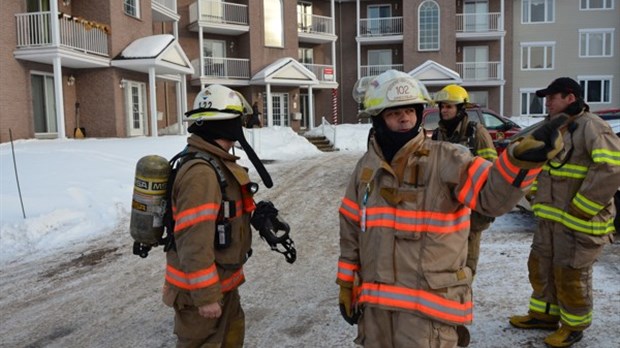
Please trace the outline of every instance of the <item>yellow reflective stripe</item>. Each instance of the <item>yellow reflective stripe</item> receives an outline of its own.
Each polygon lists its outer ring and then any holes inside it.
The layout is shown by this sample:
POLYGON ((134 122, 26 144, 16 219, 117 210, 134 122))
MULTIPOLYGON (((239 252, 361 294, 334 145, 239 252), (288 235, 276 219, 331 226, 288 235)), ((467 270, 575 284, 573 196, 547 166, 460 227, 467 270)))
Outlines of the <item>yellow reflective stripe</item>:
POLYGON ((535 180, 532 185, 530 189, 531 192, 536 192, 537 190, 537 182, 538 184, 537 180, 535 180))
MULTIPOLYGON (((552 168, 548 163, 543 166, 543 171, 548 171, 550 175, 554 176, 565 177, 580 179, 585 178, 588 171, 588 167, 579 165, 571 164, 568 163, 561 167, 562 168, 556 169, 552 168)), ((549 164, 556 166, 562 165, 560 164, 562 163, 553 161, 549 164)))
POLYGON ((530 298, 530 300, 529 309, 536 312, 543 313, 556 316, 560 315, 560 309, 558 305, 538 300, 534 298, 530 298), (547 307, 549 307, 548 312, 547 311, 547 307))
POLYGON ((585 212, 589 214, 595 216, 598 212, 604 208, 604 206, 592 201, 588 199, 584 196, 579 193, 573 198, 572 203, 580 209, 585 212))
POLYGON ((571 326, 581 326, 589 324, 592 322, 592 311, 584 315, 576 315, 570 314, 566 312, 563 310, 561 310, 561 320, 571 326))
POLYGON ((480 156, 488 160, 492 161, 498 157, 496 150, 492 148, 481 148, 476 151, 476 155, 480 156))
POLYGON ((596 149, 592 151, 592 156, 593 162, 598 163, 608 163, 614 165, 620 165, 620 151, 615 151, 604 149, 596 149))
POLYGON ((613 219, 603 222, 587 221, 577 218, 562 210, 557 208, 538 203, 532 207, 536 216, 542 218, 560 223, 573 230, 584 233, 594 235, 602 235, 614 232, 613 219))

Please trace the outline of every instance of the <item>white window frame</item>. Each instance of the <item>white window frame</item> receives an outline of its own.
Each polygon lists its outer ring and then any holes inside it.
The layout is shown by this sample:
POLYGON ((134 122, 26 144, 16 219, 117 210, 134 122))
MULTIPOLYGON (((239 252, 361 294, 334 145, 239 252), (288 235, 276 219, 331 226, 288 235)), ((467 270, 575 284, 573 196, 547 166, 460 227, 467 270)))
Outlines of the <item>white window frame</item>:
POLYGON ((552 23, 555 21, 555 0, 521 0, 522 5, 521 8, 521 24, 529 24, 552 23), (544 21, 532 21, 531 19, 532 15, 531 10, 531 5, 532 1, 544 1, 544 21))
POLYGON ((140 0, 124 0, 123 3, 123 10, 126 15, 136 18, 140 19, 140 0), (128 6, 129 7, 135 9, 135 13, 131 13, 127 11, 128 6))
POLYGON ((519 89, 519 112, 520 116, 546 116, 547 112, 545 104, 545 98, 541 98, 542 109, 542 113, 538 114, 531 113, 530 108, 532 102, 531 97, 540 98, 535 95, 536 91, 546 87, 541 87, 539 88, 523 88, 519 89), (527 94, 527 109, 525 113, 522 108, 522 102, 523 94, 527 94))
POLYGON ((614 57, 614 40, 615 28, 594 28, 590 29, 579 29, 579 58, 589 58, 610 57, 614 57), (603 51, 601 55, 594 55, 590 54, 590 50, 589 45, 591 40, 590 36, 595 34, 603 34, 603 51), (609 34, 609 51, 607 54, 605 51, 607 39, 607 35, 605 34, 609 34), (583 45, 585 45, 585 54, 582 53, 583 49, 583 45), (584 34, 585 36, 585 43, 584 40, 584 34))
POLYGON ((418 51, 439 51, 441 46, 441 9, 438 2, 434 0, 425 0, 419 5, 418 10, 418 51), (422 7, 429 3, 433 3, 437 9, 437 38, 432 48, 421 48, 422 42, 422 33, 421 22, 422 24, 421 15, 422 7))
POLYGON ((604 105, 612 103, 613 95, 613 75, 584 75, 582 76, 577 76, 577 79, 580 84, 584 83, 586 86, 582 85, 583 94, 584 101, 589 104, 595 104, 604 105), (608 81, 608 90, 606 94, 604 90, 601 91, 601 99, 606 95, 608 96, 608 100, 594 101, 589 100, 587 84, 592 81, 601 81, 601 88, 605 88, 605 81, 608 81))
POLYGON ((284 5, 283 0, 263 0, 264 42, 264 46, 274 48, 284 48, 285 41, 284 18, 284 5))
POLYGON ((602 4, 602 7, 591 7, 591 1, 593 0, 580 0, 580 11, 590 11, 609 10, 613 10, 615 7, 614 0, 601 0, 602 4))
POLYGON ((522 42, 520 46, 521 46, 520 54, 521 58, 521 63, 520 67, 522 71, 526 71, 551 70, 555 70, 555 48, 556 42, 522 42), (533 68, 531 62, 531 53, 532 48, 544 48, 544 64, 542 68, 533 68), (524 50, 527 50, 527 65, 528 66, 524 67, 523 56, 524 58, 524 50), (551 57, 547 57, 547 49, 545 49, 549 47, 551 48, 551 57), (551 67, 547 67, 550 59, 551 67))

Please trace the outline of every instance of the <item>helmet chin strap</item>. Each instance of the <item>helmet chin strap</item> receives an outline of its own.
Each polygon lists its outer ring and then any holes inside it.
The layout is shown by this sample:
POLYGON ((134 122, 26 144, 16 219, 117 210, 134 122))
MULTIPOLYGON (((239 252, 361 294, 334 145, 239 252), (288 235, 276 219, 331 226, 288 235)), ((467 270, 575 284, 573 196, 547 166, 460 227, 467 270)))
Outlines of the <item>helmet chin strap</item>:
POLYGON ((258 173, 265 186, 268 188, 270 188, 274 185, 271 177, 262 163, 254 151, 245 138, 245 137, 241 136, 238 140, 240 144, 246 153, 249 159, 258 173))

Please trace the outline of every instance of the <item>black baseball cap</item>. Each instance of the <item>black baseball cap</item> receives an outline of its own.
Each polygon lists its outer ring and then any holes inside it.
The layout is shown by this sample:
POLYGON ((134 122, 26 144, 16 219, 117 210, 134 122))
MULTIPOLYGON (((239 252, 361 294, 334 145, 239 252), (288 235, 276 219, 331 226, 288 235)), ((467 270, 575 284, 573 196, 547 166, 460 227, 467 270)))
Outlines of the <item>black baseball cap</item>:
POLYGON ((570 93, 574 94, 577 98, 581 98, 582 94, 582 90, 580 84, 574 80, 568 77, 560 77, 553 81, 547 88, 536 91, 536 95, 541 98, 552 94, 559 93, 570 93))

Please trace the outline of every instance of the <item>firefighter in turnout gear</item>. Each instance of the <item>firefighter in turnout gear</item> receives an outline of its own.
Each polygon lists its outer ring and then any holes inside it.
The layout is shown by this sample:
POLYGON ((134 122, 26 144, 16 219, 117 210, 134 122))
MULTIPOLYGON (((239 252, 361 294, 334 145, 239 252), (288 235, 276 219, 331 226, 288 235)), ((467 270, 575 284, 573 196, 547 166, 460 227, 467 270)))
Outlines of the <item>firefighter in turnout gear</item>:
MULTIPOLYGON (((440 118, 439 127, 433 132, 432 139, 460 144, 468 148, 473 155, 482 157, 492 162, 498 157, 491 136, 483 125, 474 121, 469 121, 466 109, 469 99, 468 93, 463 87, 456 85, 448 85, 435 95, 435 101, 438 105, 440 118)), ((472 270, 472 274, 475 275, 479 258, 481 237, 482 231, 488 229, 494 218, 482 215, 476 211, 472 211, 468 241, 467 266, 472 270)))
POLYGON ((362 115, 371 116, 374 128, 368 150, 356 165, 340 207, 340 256, 338 262, 339 305, 344 319, 351 324, 358 323, 358 335, 355 342, 366 347, 457 347, 457 326, 472 323, 473 306, 471 289, 472 271, 466 264, 471 209, 493 217, 509 211, 525 193, 548 158, 554 156, 562 147, 560 132, 551 124, 544 130, 530 135, 513 144, 494 162, 472 156, 468 150, 454 144, 427 139, 420 129, 421 118, 429 97, 425 87, 406 73, 389 70, 371 80, 364 94, 362 115))
MULTIPOLYGON (((243 265, 251 254, 251 242, 250 215, 255 208, 247 169, 237 164, 238 157, 229 153, 235 142, 239 141, 250 159, 257 157, 244 139, 242 131, 242 116, 252 111, 251 107, 239 93, 221 85, 209 85, 196 96, 193 110, 186 114, 185 121, 190 122, 187 148, 180 154, 196 154, 186 158, 177 173, 172 186, 171 202, 174 219, 173 246, 166 254, 167 261, 163 299, 165 304, 175 309, 174 331, 178 338, 177 347, 243 347, 245 324, 244 313, 241 307, 238 288, 244 281, 243 265)), ((272 185, 269 175, 258 161, 252 160, 267 187, 272 185)))
POLYGON ((613 241, 615 209, 612 196, 620 185, 620 141, 606 122, 590 112, 582 97, 581 85, 567 76, 555 80, 546 88, 536 92, 537 96, 544 99, 549 114, 545 122, 569 115, 564 136, 565 149, 546 164, 534 184, 532 206, 535 214, 539 219, 538 228, 534 235, 528 262, 529 278, 533 291, 529 301, 529 311, 527 315, 510 317, 510 324, 518 328, 557 330, 543 340, 549 347, 568 347, 582 339, 584 330, 591 325, 593 315, 592 266, 605 245, 613 241))

